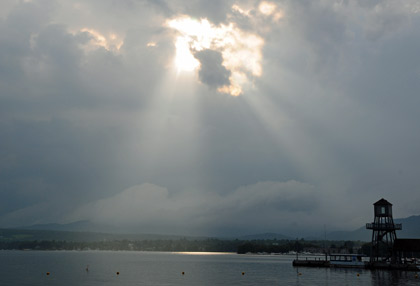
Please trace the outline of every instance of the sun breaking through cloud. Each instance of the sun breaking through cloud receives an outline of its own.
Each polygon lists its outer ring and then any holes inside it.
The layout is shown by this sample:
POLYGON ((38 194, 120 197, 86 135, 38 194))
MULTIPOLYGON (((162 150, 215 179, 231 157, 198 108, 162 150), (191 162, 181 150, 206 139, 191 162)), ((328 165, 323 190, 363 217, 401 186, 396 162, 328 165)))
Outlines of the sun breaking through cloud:
POLYGON ((236 96, 242 95, 244 87, 250 83, 254 77, 260 77, 262 74, 262 68, 261 64, 264 41, 262 37, 247 31, 242 30, 233 22, 226 24, 215 25, 205 18, 199 19, 194 19, 185 15, 168 20, 166 25, 179 33, 175 41, 176 52, 175 65, 179 71, 192 71, 200 68, 200 80, 210 86, 215 88, 220 92, 236 96), (202 60, 204 57, 200 56, 204 50, 209 50, 220 54, 222 59, 219 65, 212 63, 210 71, 202 60), (213 78, 220 78, 220 75, 210 75, 220 71, 230 75, 226 81, 221 81, 207 80, 202 78, 203 73, 209 75, 213 78), (211 86, 209 82, 215 83, 211 86))
POLYGON ((264 1, 262 2, 261 2, 258 8, 259 12, 265 16, 271 16, 275 22, 276 21, 277 21, 284 17, 283 11, 279 10, 278 9, 277 5, 271 2, 264 1))

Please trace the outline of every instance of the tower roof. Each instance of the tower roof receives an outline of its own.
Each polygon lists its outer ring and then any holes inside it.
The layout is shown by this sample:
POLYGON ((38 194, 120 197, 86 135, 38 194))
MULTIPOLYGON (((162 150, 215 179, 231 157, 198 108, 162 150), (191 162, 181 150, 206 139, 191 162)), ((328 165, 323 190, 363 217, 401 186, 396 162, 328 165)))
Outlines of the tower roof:
POLYGON ((380 200, 373 204, 373 205, 377 206, 378 205, 391 205, 392 207, 392 204, 383 198, 380 199, 380 200))

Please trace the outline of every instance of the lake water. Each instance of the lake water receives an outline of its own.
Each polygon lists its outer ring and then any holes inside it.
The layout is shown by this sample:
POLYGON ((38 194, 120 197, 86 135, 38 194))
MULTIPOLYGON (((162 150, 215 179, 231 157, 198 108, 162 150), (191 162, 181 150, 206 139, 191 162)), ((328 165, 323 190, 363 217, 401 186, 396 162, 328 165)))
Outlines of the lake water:
POLYGON ((137 252, 109 251, 0 251, 0 285, 89 285, 93 286, 106 285, 245 285, 382 285, 420 285, 420 279, 415 278, 415 272, 395 272, 342 269, 316 268, 296 268, 292 267, 293 256, 269 255, 239 255, 235 254, 187 253, 137 252))

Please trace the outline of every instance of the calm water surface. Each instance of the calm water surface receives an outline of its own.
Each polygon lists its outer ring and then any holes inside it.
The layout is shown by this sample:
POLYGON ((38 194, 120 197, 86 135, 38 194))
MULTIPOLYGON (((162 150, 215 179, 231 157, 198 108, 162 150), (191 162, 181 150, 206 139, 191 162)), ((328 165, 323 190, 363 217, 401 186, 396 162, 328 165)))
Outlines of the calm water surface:
POLYGON ((200 253, 202 254, 181 253, 102 251, 0 251, 0 285, 90 285, 94 286, 105 285, 273 285, 399 285, 420 285, 420 279, 416 279, 414 272, 394 272, 316 268, 294 268, 291 264, 293 257, 275 255, 271 256, 253 255, 219 254, 200 253), (85 271, 88 264, 90 271, 85 271))

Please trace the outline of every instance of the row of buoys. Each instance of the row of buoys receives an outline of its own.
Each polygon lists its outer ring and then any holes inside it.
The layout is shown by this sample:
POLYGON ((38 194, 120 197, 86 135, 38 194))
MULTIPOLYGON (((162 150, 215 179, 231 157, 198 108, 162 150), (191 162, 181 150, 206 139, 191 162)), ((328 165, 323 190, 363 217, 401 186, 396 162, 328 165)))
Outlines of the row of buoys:
MULTIPOLYGON (((300 272, 298 272, 298 276, 302 276, 303 274, 300 272)), ((117 276, 121 274, 120 273, 118 270, 116 273, 117 276)), ((416 275, 414 276, 417 280, 418 277, 418 274, 414 274, 416 275)), ((50 272, 46 272, 46 275, 49 276, 50 274, 50 272)), ((357 273, 357 277, 361 276, 360 275, 360 273, 357 273)), ((185 275, 185 272, 184 271, 180 274, 185 275)), ((240 273, 242 274, 243 277, 245 274, 245 272, 240 273)), ((86 271, 89 271, 87 266, 86 271)))
MULTIPOLYGON (((116 275, 120 275, 120 272, 118 271, 117 270, 116 275)), ((298 272, 298 276, 300 276, 303 274, 300 272, 298 272)), ((49 276, 50 274, 50 272, 46 272, 46 275, 49 276)), ((417 275, 416 273, 415 278, 418 278, 418 274, 417 275)), ((183 275, 185 275, 185 272, 180 273, 183 275)), ((245 275, 245 272, 240 273, 243 275, 245 275)), ((358 278, 360 275, 358 272, 357 274, 358 278)), ((88 271, 88 268, 86 268, 86 271, 88 271)))
MULTIPOLYGON (((117 270, 116 275, 119 275, 121 273, 118 271, 117 270)), ((49 276, 50 274, 50 272, 46 272, 46 275, 49 276)), ((88 269, 85 270, 88 271, 88 269)))
MULTIPOLYGON (((418 274, 414 274, 416 275, 414 276, 417 280, 418 277, 418 274)), ((117 270, 116 275, 120 275, 120 272, 118 271, 117 270)), ((298 272, 298 276, 300 276, 303 274, 300 272, 298 272)), ((46 275, 49 276, 50 274, 50 272, 46 272, 46 275)), ((357 277, 361 276, 359 275, 361 274, 357 273, 357 277)), ((183 275, 185 275, 185 272, 180 273, 183 275)), ((245 272, 240 273, 243 275, 245 275, 245 272)), ((89 271, 87 266, 86 271, 89 271)))
MULTIPOLYGON (((120 272, 118 271, 117 270, 116 275, 120 275, 120 272)), ((46 275, 49 276, 50 274, 50 272, 46 272, 46 275)), ((180 273, 183 275, 185 275, 185 272, 180 273)), ((245 272, 242 272, 242 275, 245 275, 245 272)), ((87 271, 89 271, 87 267, 86 270, 87 271)))

